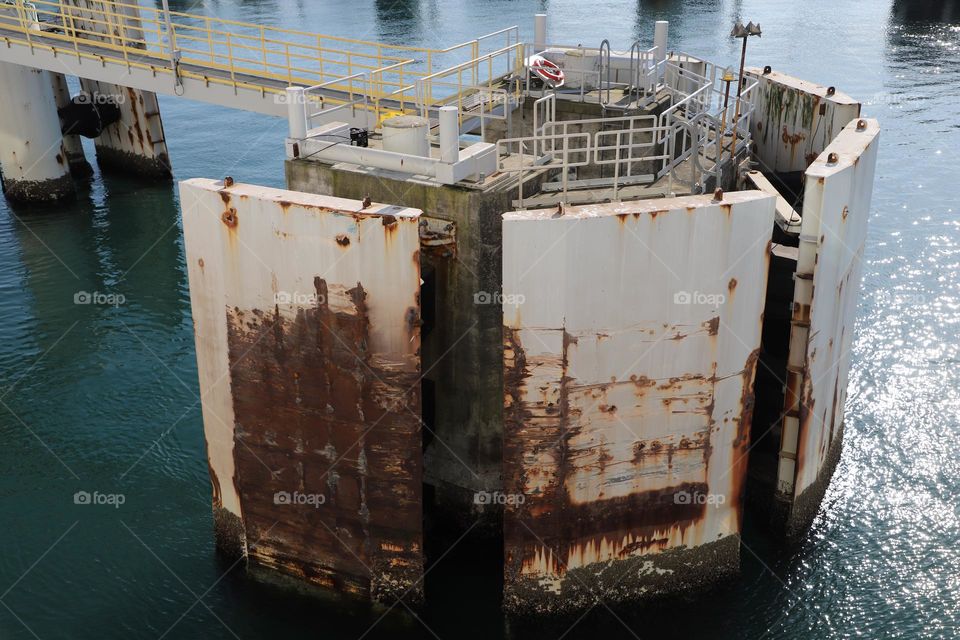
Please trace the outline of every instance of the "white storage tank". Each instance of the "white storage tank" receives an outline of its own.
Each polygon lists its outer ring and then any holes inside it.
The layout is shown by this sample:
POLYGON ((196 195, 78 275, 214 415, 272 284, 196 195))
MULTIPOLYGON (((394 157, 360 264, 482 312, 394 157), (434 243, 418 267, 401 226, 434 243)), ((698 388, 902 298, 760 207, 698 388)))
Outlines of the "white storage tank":
POLYGON ((416 116, 403 115, 383 120, 382 129, 383 150, 429 158, 430 152, 430 147, 428 139, 429 125, 429 120, 416 116))

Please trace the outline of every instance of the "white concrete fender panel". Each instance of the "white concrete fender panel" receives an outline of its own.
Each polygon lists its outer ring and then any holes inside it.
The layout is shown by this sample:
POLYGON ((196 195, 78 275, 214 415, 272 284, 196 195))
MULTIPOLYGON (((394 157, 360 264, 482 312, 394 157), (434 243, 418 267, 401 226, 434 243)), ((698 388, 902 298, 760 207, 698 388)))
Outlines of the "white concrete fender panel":
POLYGON ((788 362, 789 366, 782 449, 778 477, 778 491, 792 498, 791 529, 802 527, 812 521, 840 453, 849 368, 862 273, 862 265, 879 142, 879 126, 876 120, 862 119, 849 123, 806 171, 801 234, 788 362))
POLYGON ((788 173, 804 171, 849 122, 859 118, 861 106, 856 100, 838 91, 831 92, 829 87, 802 80, 776 71, 765 73, 761 68, 746 68, 745 75, 760 82, 753 93, 754 113, 750 123, 752 137, 757 146, 756 155, 764 172, 788 173))
POLYGON ((756 191, 725 194, 720 202, 706 196, 595 205, 505 214, 503 226, 503 288, 505 395, 504 455, 506 607, 514 611, 537 612, 586 608, 597 598, 624 600, 683 590, 706 578, 736 570, 755 371, 758 362, 775 198, 756 191))
POLYGON ((80 86, 94 98, 95 103, 110 101, 120 109, 120 119, 103 130, 102 134, 95 139, 98 161, 101 166, 146 175, 169 177, 172 173, 157 96, 154 92, 83 78, 80 86))
POLYGON ((422 594, 422 544, 420 398, 419 211, 385 205, 202 179, 181 182, 181 197, 204 423, 213 491, 218 544, 247 553, 250 564, 284 572, 311 583, 367 598, 392 602, 406 592, 408 598, 422 594))
POLYGON ((9 199, 25 201, 51 201, 74 195, 75 191, 69 172, 69 166, 60 126, 50 73, 46 71, 0 62, 0 170, 3 176, 4 191, 9 199))

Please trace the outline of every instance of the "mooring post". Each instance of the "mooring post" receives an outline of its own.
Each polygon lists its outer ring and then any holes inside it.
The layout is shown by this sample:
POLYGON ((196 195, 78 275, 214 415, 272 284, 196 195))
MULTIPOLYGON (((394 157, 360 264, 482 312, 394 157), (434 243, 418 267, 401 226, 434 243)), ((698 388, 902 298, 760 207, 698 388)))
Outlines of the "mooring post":
POLYGON ((15 201, 31 202, 54 201, 74 196, 75 187, 70 175, 68 162, 55 101, 50 72, 3 62, 0 66, 0 86, 5 88, 0 93, 0 170, 3 176, 3 190, 8 198, 15 201))
POLYGON ((542 51, 546 48, 547 40, 547 14, 543 13, 535 14, 535 30, 534 43, 535 53, 538 53, 542 51))
POLYGON ((445 106, 440 108, 439 113, 439 134, 440 156, 441 162, 448 164, 455 164, 459 159, 459 109, 455 106, 445 106))
POLYGON ((289 132, 289 137, 299 140, 307 138, 308 124, 308 118, 306 100, 306 90, 302 87, 287 87, 286 94, 288 110, 289 132))
MULTIPOLYGON (((666 59, 668 31, 669 21, 656 21, 655 25, 654 44, 656 48, 655 61, 659 68, 666 59)), ((658 76, 662 70, 658 70, 658 76)))

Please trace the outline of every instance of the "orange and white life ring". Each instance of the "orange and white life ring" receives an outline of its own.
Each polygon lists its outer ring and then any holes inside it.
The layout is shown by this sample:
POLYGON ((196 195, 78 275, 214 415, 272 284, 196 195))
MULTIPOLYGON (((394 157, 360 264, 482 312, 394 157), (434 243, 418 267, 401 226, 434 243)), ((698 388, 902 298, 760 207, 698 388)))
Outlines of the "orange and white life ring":
POLYGON ((533 73, 542 80, 549 83, 555 87, 563 86, 565 78, 563 70, 556 64, 539 55, 533 55, 530 59, 529 65, 533 73))

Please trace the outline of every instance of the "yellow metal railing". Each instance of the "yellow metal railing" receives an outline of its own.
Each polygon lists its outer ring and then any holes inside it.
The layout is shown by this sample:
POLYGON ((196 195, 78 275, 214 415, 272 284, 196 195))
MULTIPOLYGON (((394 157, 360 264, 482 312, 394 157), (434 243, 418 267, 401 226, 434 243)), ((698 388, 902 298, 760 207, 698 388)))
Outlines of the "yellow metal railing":
MULTIPOLYGON (((166 13, 157 7, 113 0, 12 0, 12 4, 0 3, 0 27, 21 34, 18 39, 32 47, 51 49, 58 53, 69 51, 79 59, 112 60, 132 68, 137 67, 204 81, 283 95, 285 86, 324 86, 331 90, 345 91, 349 87, 335 81, 366 73, 369 99, 377 110, 384 100, 399 101, 402 110, 415 110, 418 79, 456 76, 458 84, 465 87, 481 86, 479 65, 486 49, 497 49, 490 60, 502 58, 503 51, 518 47, 519 33, 515 26, 443 49, 394 45, 286 29, 176 11, 166 13), (462 65, 474 75, 467 82, 462 65), (174 61, 174 50, 179 51, 179 62, 174 61)), ((432 83, 428 102, 434 103, 432 83)))

